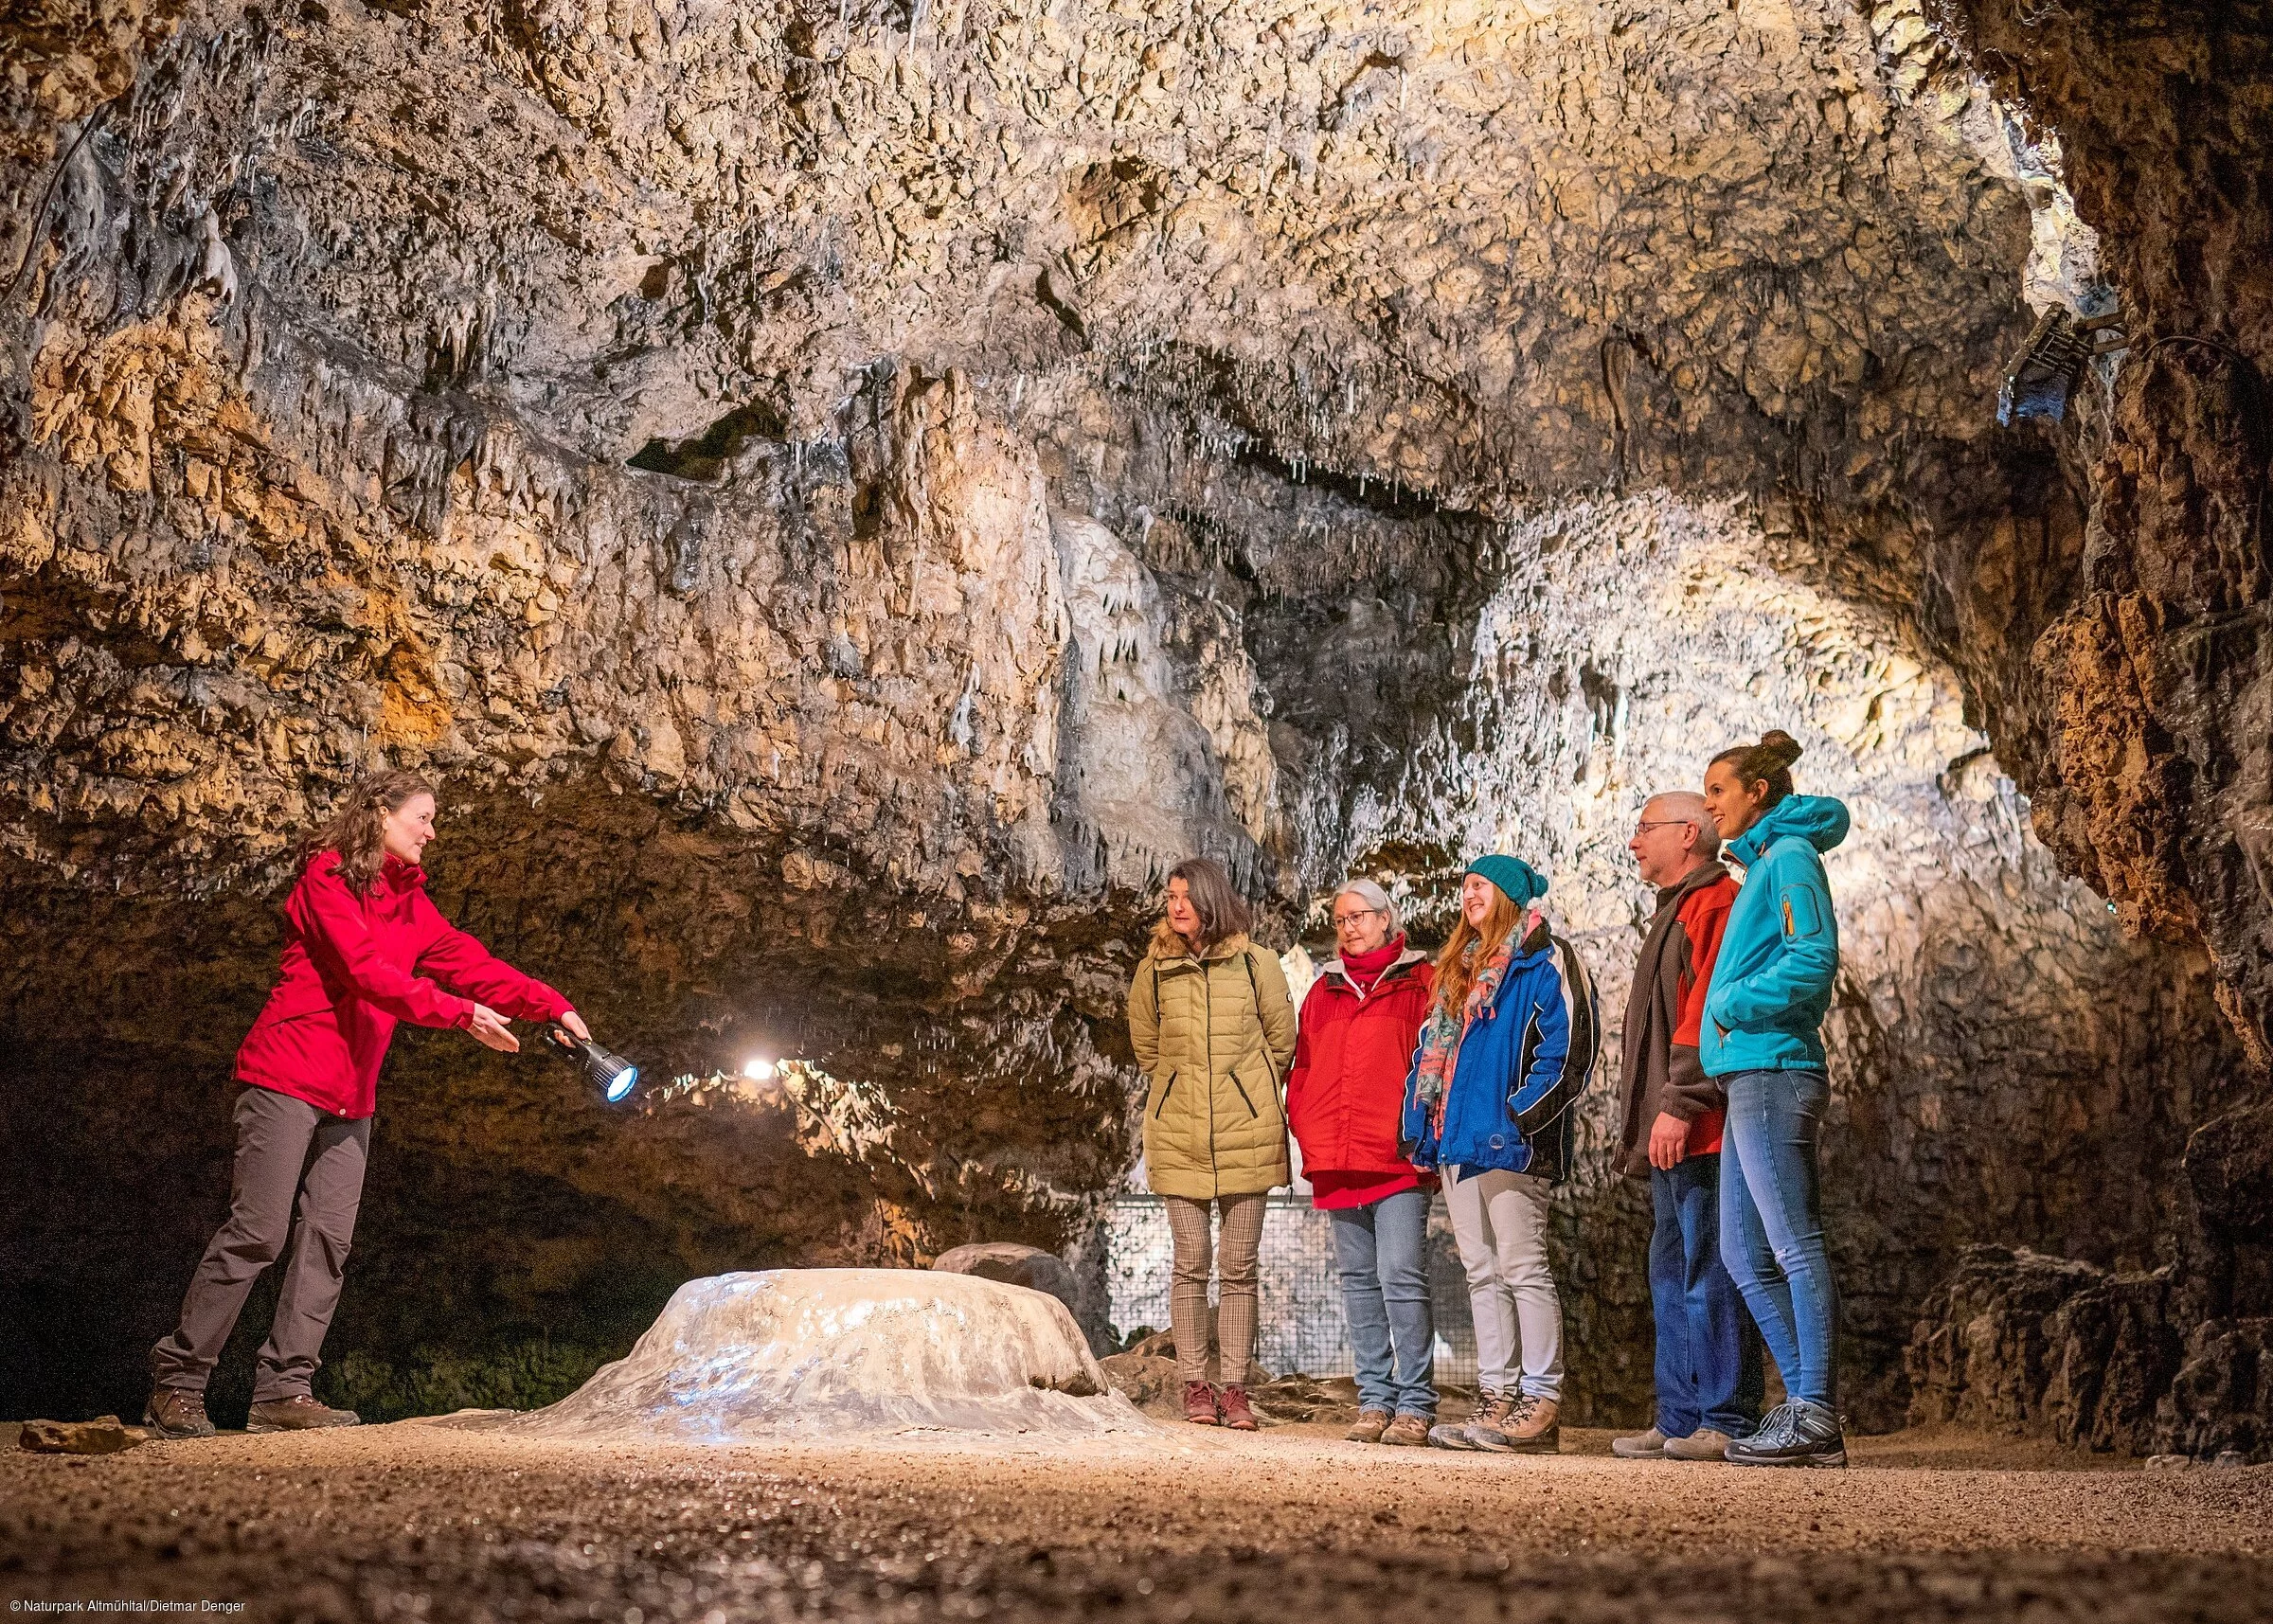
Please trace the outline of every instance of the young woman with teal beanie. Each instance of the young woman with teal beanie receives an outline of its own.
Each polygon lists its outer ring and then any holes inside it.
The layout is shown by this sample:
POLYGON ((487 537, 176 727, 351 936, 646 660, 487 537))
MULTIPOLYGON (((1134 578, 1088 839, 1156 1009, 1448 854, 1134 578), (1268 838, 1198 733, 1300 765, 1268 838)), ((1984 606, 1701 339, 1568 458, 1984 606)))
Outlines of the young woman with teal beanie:
POLYGON ((1835 848, 1849 831, 1850 813, 1835 798, 1796 794, 1790 770, 1802 747, 1786 733, 1775 731, 1713 758, 1705 781, 1706 802, 1725 843, 1723 859, 1745 867, 1746 877, 1730 912, 1707 994, 1700 1045, 1701 1065, 1727 1093, 1719 1210, 1723 1256, 1784 1379, 1788 1401, 1771 1411, 1755 1433, 1727 1446, 1727 1459, 1744 1465, 1845 1466, 1843 1432, 1835 1405, 1836 1294, 1827 1257, 1818 1189, 1817 1141, 1829 1096, 1820 1026, 1829 1008, 1838 959, 1837 927, 1820 853, 1835 848))
POLYGON ((1547 888, 1537 872, 1514 857, 1492 854, 1467 866, 1459 921, 1437 961, 1436 997, 1407 1081, 1402 1140, 1414 1166, 1443 1169, 1446 1199, 1469 1287, 1479 1365, 1477 1401, 1467 1422, 1440 1422, 1428 1436, 1439 1448, 1551 1454, 1559 1445, 1558 1413, 1563 1375, 1560 1307, 1545 1247, 1548 1193, 1569 1158, 1567 1103, 1582 1080, 1568 1065, 1575 1029, 1590 1031, 1591 1008, 1581 1012, 1572 1002, 1584 981, 1567 972, 1561 951, 1530 906, 1547 888))

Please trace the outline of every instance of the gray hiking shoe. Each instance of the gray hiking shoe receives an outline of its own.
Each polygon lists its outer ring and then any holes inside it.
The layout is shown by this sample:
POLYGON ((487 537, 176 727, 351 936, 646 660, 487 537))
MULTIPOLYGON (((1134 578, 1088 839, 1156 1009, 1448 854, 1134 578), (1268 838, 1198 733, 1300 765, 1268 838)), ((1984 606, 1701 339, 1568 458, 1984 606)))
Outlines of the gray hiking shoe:
POLYGON ((1796 1399, 1772 1410, 1755 1434, 1728 1444, 1725 1458, 1736 1465, 1844 1468, 1847 1462, 1841 1423, 1836 1414, 1826 1406, 1796 1399))

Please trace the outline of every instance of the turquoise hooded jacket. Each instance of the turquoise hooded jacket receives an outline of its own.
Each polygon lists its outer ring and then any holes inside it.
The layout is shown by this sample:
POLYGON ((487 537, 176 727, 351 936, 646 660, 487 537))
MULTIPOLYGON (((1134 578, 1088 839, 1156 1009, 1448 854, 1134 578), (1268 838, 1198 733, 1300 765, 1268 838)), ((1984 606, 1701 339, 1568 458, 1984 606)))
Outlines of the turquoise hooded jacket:
POLYGON ((1725 848, 1724 856, 1745 866, 1745 879, 1727 919, 1706 1000, 1699 1055, 1707 1076, 1723 1077, 1745 1071, 1823 1069, 1826 1062, 1818 1028, 1830 1006, 1838 958, 1837 926, 1820 854, 1840 845, 1852 827, 1845 804, 1832 797, 1788 795, 1725 848))

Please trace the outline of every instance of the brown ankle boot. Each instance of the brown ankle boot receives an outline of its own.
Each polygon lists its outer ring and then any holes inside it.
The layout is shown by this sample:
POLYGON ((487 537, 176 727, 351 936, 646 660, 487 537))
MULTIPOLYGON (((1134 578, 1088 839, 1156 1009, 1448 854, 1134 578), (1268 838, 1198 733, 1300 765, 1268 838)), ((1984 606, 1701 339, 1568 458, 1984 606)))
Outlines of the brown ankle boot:
POLYGON ((327 1407, 307 1395, 295 1395, 285 1399, 254 1404, 249 1411, 246 1432, 255 1433, 322 1429, 358 1425, 361 1419, 355 1412, 327 1407))
POLYGON ((1518 1400, 1517 1407, 1500 1428, 1507 1441, 1505 1447, 1513 1453, 1559 1453, 1559 1403, 1557 1400, 1527 1395, 1518 1400))
POLYGON ((1205 1380, 1186 1383, 1184 1399, 1185 1418, 1189 1423, 1211 1426, 1221 1425, 1215 1388, 1205 1380))
POLYGON ((146 1407, 144 1421, 157 1438, 173 1439, 214 1437, 216 1430, 206 1414, 203 1391, 161 1387, 153 1390, 146 1407))
POLYGON ((1367 1409, 1361 1411, 1355 1421, 1344 1435, 1346 1440, 1363 1443, 1373 1443, 1381 1441, 1384 1433, 1392 1421, 1388 1412, 1367 1409))
POLYGON ((1224 1426, 1233 1430, 1252 1431, 1258 1430, 1259 1420, 1250 1404, 1243 1384, 1230 1384, 1221 1389, 1220 1400, 1224 1426))

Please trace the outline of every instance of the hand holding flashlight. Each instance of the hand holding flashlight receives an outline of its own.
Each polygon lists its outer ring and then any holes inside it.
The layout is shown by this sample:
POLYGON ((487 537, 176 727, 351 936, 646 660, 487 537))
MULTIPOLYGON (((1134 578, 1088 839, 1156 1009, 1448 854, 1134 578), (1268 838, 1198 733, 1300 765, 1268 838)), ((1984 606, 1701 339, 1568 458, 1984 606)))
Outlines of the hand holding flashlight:
POLYGON ((589 1028, 577 1012, 571 1009, 561 1016, 558 1024, 569 1031, 574 1036, 587 1043, 593 1041, 589 1028))

